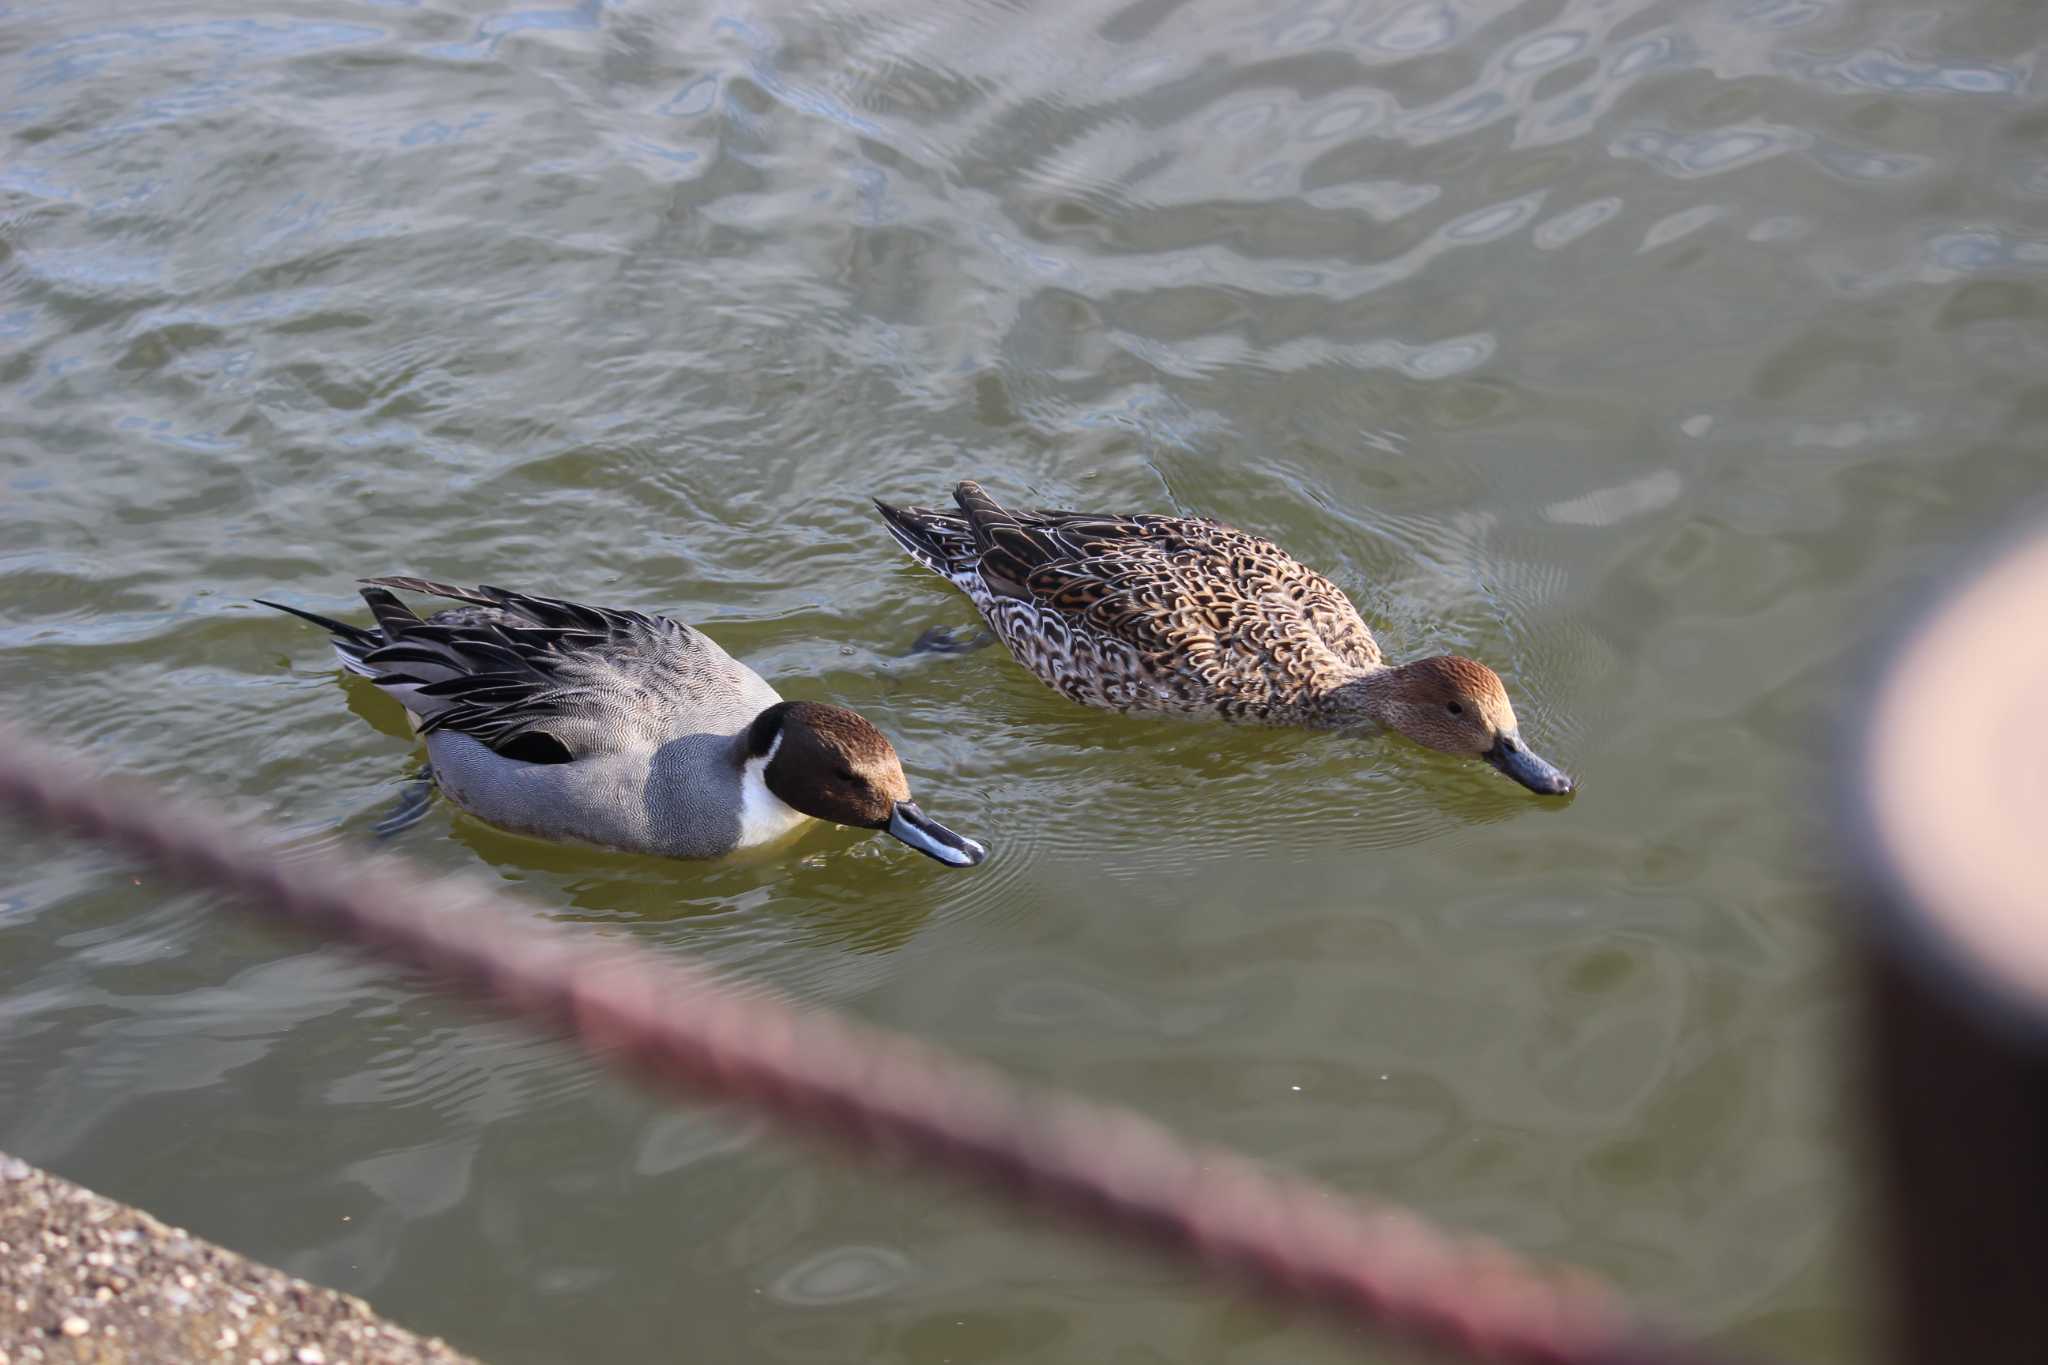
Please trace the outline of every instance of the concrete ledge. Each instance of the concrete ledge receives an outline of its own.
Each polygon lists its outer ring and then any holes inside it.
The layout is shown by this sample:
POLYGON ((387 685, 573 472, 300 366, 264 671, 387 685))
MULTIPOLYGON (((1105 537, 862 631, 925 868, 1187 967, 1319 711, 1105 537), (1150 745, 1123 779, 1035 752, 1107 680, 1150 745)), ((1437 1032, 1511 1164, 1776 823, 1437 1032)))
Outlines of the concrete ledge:
POLYGON ((477 1365, 437 1339, 422 1338, 377 1317, 361 1299, 308 1284, 166 1225, 149 1215, 0 1154, 0 1365, 89 1362, 93 1365, 168 1365, 172 1362, 229 1362, 244 1365, 477 1365))

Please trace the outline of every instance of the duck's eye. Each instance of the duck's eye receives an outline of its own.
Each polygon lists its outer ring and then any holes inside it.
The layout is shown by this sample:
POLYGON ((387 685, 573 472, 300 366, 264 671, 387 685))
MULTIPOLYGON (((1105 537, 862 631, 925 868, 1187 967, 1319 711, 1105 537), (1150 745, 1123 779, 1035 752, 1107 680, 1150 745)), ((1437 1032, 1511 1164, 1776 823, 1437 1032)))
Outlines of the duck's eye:
POLYGON ((1447 704, 1447 709, 1451 715, 1462 715, 1464 708, 1458 701, 1452 701, 1447 704))
POLYGON ((850 768, 842 767, 837 770, 836 775, 840 780, 850 783, 857 781, 855 773, 850 768))

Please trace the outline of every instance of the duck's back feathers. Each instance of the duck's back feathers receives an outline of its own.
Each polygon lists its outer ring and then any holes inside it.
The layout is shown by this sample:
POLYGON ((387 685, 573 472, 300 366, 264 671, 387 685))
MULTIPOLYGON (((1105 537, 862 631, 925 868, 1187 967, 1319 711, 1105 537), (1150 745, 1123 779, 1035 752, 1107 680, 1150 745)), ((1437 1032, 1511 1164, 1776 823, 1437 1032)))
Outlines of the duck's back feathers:
POLYGON ((894 535, 915 557, 965 590, 1016 657, 1042 679, 1076 699, 1119 709, 1210 711, 1253 719, 1289 719, 1316 691, 1380 662, 1379 646, 1340 589, 1269 541, 1205 518, 1148 515, 1118 516, 1061 510, 1015 511, 1004 507, 977 484, 966 481, 954 491, 960 514, 880 505, 894 535))
POLYGON ((492 587, 463 588, 420 578, 395 576, 362 580, 359 587, 378 624, 369 630, 279 606, 330 631, 342 663, 403 703, 417 717, 421 734, 464 733, 505 757, 529 763, 563 763, 600 752, 658 745, 674 734, 742 723, 777 699, 771 688, 701 633, 669 617, 598 607, 492 587), (436 596, 462 604, 422 619, 393 590, 436 596))

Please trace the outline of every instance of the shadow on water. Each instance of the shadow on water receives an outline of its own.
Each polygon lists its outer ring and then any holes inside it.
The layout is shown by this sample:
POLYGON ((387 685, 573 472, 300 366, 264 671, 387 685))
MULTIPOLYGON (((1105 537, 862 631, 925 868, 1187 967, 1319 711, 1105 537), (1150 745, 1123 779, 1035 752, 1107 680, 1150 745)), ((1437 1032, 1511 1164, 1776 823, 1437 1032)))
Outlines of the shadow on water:
POLYGON ((934 908, 927 891, 933 873, 918 864, 930 861, 877 833, 812 823, 778 844, 703 862, 655 857, 547 842, 501 831, 449 807, 445 835, 517 889, 546 899, 545 917, 569 922, 644 926, 660 941, 687 944, 695 921, 720 922, 713 935, 748 920, 747 932, 795 933, 794 940, 820 947, 839 946, 859 951, 886 951, 907 943, 934 908))

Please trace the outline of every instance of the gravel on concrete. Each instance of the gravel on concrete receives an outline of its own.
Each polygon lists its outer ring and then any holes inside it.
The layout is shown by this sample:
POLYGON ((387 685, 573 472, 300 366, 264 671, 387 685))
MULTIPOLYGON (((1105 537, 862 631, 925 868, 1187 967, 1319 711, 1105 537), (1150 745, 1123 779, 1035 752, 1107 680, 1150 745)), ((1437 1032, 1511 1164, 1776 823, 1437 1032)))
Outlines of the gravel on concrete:
POLYGON ((172 1365, 176 1362, 231 1362, 235 1365, 476 1365, 472 1358, 382 1320, 361 1299, 300 1281, 0 1153, 0 1365, 89 1362, 93 1365, 172 1365))

